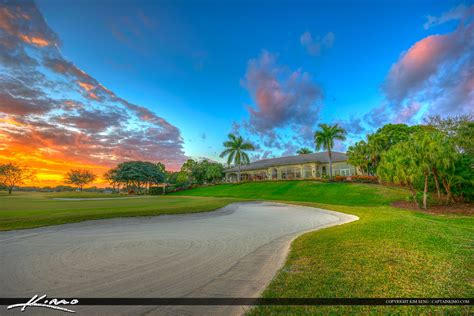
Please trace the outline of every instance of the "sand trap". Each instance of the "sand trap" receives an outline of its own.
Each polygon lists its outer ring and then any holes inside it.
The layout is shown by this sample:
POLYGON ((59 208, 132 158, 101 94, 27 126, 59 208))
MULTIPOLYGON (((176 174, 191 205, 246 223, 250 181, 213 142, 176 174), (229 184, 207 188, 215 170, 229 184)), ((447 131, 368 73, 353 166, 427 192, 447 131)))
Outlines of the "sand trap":
MULTIPOLYGON (((30 297, 36 294, 46 294, 50 297, 258 297, 284 262, 291 240, 307 231, 346 223, 359 219, 355 216, 320 209, 269 202, 233 203, 215 212, 166 216, 108 219, 18 231, 0 232, 0 297, 30 297)), ((74 310, 85 315, 122 314, 220 314, 225 315, 242 313, 243 307, 173 306, 168 307, 142 306, 75 306, 74 310)))

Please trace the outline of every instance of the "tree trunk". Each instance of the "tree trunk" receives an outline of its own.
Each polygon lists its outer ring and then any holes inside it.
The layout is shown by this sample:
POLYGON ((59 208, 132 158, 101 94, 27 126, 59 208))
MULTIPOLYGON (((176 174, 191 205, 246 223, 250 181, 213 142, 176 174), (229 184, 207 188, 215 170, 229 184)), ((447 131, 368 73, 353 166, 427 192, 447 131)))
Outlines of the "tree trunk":
POLYGON ((80 190, 82 193, 83 186, 84 185, 80 185, 80 190))
POLYGON ((328 178, 332 179, 332 156, 331 151, 332 150, 328 149, 329 163, 329 167, 330 177, 328 178))
POLYGON ((8 193, 9 195, 13 193, 12 192, 13 187, 9 187, 8 189, 8 193))
POLYGON ((424 183, 423 200, 423 207, 426 211, 427 207, 427 199, 428 183, 428 174, 425 174, 424 183))
POLYGON ((418 208, 420 207, 417 200, 416 199, 416 193, 411 182, 408 183, 411 194, 412 192, 413 199, 415 203, 415 204, 417 207, 418 208))
POLYGON ((433 168, 432 171, 433 171, 434 177, 437 193, 438 199, 441 199, 440 188, 439 182, 438 179, 438 173, 436 168, 433 168))
POLYGON ((442 182, 445 189, 447 193, 447 203, 449 203, 453 201, 453 198, 449 183, 446 180, 446 178, 442 177, 442 182))
POLYGON ((241 166, 239 163, 238 168, 238 181, 240 184, 241 180, 241 166))

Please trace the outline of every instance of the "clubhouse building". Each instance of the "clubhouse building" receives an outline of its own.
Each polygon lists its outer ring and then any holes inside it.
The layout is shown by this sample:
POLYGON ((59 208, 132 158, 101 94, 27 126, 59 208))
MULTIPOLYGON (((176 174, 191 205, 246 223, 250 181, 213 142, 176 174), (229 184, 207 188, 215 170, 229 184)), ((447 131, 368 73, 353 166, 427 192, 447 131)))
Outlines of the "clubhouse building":
MULTIPOLYGON (((266 180, 279 180, 302 179, 310 179, 323 177, 329 175, 329 158, 327 152, 319 152, 317 153, 305 154, 294 156, 266 159, 253 162, 247 165, 241 165, 241 181, 266 180)), ((358 174, 355 167, 347 163, 347 157, 345 153, 337 152, 332 152, 332 168, 333 176, 350 176, 358 174)), ((225 170, 226 180, 232 182, 238 181, 238 167, 233 167, 225 170)))

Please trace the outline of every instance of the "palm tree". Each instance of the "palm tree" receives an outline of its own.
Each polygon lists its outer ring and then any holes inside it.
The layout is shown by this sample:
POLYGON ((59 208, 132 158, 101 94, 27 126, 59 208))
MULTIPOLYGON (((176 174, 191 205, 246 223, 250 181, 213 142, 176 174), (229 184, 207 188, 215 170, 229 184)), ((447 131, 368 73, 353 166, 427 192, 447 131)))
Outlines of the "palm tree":
POLYGON ((242 136, 237 136, 232 133, 228 134, 228 140, 223 143, 225 149, 220 155, 221 158, 228 156, 227 163, 229 166, 232 162, 238 166, 238 180, 240 183, 241 177, 241 164, 248 164, 250 161, 248 154, 244 151, 250 151, 255 149, 253 145, 249 142, 245 142, 242 136))
POLYGON ((333 125, 323 124, 319 124, 320 130, 316 131, 314 135, 315 144, 317 150, 326 149, 328 153, 329 159, 329 166, 330 178, 332 178, 332 156, 331 151, 334 145, 334 140, 344 140, 347 138, 345 137, 346 131, 337 124, 333 125))
POLYGON ((305 154, 309 154, 313 152, 308 148, 306 147, 302 147, 304 148, 300 148, 297 152, 297 154, 301 155, 305 154))

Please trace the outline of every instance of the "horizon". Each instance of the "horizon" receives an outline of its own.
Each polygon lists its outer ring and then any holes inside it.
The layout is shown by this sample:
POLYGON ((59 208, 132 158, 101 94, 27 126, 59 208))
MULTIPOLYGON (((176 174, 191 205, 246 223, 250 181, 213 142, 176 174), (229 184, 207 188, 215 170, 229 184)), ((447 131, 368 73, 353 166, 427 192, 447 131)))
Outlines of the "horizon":
MULTIPOLYGON (((301 2, 294 4, 287 2, 199 2, 145 1, 113 3, 107 2, 65 2, 40 0, 0 4, 0 162, 16 161, 29 164, 38 174, 36 182, 42 186, 63 184, 63 174, 72 168, 88 169, 101 176, 106 170, 120 162, 130 160, 144 160, 164 163, 168 170, 176 171, 187 158, 206 158, 224 163, 219 154, 229 132, 236 132, 256 145, 252 160, 294 155, 300 147, 314 148, 312 136, 319 123, 338 123, 348 131, 347 141, 336 143, 334 151, 346 152, 347 147, 388 123, 420 124, 430 115, 442 116, 472 114, 474 106, 474 5, 470 1, 364 2, 301 2)), ((100 179, 91 185, 103 185, 100 179)))

